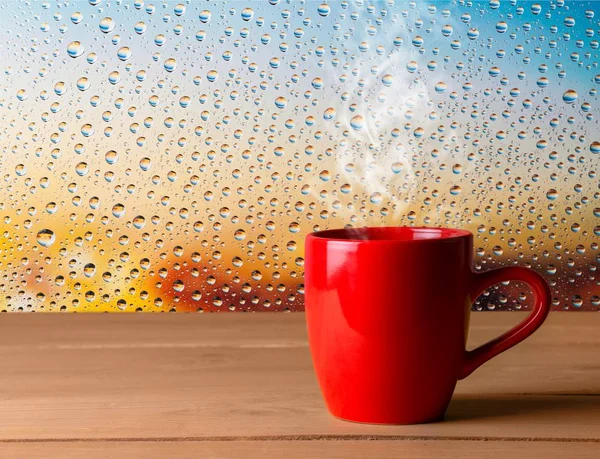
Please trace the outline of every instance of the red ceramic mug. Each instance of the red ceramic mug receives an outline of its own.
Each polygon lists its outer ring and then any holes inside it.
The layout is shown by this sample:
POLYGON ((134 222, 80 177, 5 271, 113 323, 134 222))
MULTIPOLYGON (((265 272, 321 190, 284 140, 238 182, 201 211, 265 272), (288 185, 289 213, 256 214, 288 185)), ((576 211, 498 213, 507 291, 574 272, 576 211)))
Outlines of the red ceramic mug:
POLYGON ((305 288, 306 312, 310 345, 315 370, 328 408, 338 418, 359 422, 393 424, 410 424, 442 420, 458 379, 465 378, 486 361, 524 340, 542 324, 549 312, 551 296, 549 288, 541 276, 531 270, 519 267, 507 267, 481 273, 472 272, 473 235, 468 231, 442 228, 381 227, 371 228, 329 230, 309 234, 306 239, 305 288), (472 351, 465 351, 472 301, 489 286, 508 280, 528 282, 534 293, 533 310, 523 322, 501 336, 472 351))

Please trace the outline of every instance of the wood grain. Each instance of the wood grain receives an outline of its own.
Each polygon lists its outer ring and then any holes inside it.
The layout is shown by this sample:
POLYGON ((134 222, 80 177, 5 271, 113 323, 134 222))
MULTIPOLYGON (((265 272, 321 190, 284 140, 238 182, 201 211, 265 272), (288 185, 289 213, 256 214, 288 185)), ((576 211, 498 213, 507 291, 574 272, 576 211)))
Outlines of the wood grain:
POLYGON ((450 457, 469 459, 505 459, 511 457, 521 457, 529 459, 567 458, 596 459, 600 456, 600 444, 575 442, 562 443, 548 442, 464 441, 359 441, 237 441, 229 442, 201 441, 179 442, 119 442, 101 443, 77 442, 64 444, 50 443, 22 444, 0 444, 0 457, 15 459, 46 459, 50 458, 73 459, 101 459, 118 458, 141 459, 197 459, 201 458, 220 459, 254 459, 275 458, 298 459, 363 459, 367 458, 388 459, 437 459, 450 457))
MULTIPOLYGON (((265 314, 49 315, 3 315, 0 346, 0 457, 99 457, 95 451, 114 451, 115 457, 149 457, 164 448, 171 457, 189 457, 200 443, 210 457, 242 457, 243 451, 271 451, 274 456, 313 457, 355 457, 351 442, 366 443, 373 457, 435 457, 439 447, 448 452, 466 442, 481 445, 483 456, 500 457, 532 447, 529 458, 564 451, 566 455, 584 457, 587 450, 597 453, 600 442, 600 315, 593 313, 551 313, 547 323, 529 340, 491 361, 459 385, 444 423, 411 426, 379 426, 355 424, 336 420, 326 412, 312 370, 302 313, 265 314), (64 456, 49 453, 64 447, 64 456), (48 456, 34 456, 37 451, 48 451, 48 456), (223 441, 237 446, 224 449, 223 441)), ((498 335, 525 316, 520 313, 474 313, 470 339, 474 345, 498 335)))

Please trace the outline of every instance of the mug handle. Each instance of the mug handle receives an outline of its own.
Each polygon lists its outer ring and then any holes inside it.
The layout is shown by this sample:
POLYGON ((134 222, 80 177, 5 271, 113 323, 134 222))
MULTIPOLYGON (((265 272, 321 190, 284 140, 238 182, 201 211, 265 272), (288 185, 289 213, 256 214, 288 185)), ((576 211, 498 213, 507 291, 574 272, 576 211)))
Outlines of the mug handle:
POLYGON ((532 270, 520 267, 505 267, 481 273, 473 273, 470 283, 470 298, 474 300, 486 289, 495 284, 510 280, 522 281, 530 285, 534 295, 533 310, 525 320, 504 334, 471 351, 465 351, 463 363, 458 379, 464 379, 485 362, 516 345, 528 337, 538 329, 545 320, 550 310, 551 300, 551 292, 547 283, 539 274, 532 270))

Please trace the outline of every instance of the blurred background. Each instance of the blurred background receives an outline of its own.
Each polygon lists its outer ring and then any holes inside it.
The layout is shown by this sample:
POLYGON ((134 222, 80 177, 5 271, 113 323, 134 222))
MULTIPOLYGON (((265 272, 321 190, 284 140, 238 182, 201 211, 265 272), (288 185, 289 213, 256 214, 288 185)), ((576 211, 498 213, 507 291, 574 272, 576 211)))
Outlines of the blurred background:
MULTIPOLYGON (((597 2, 569 1, 278 1, 163 1, 159 0, 1 1, 0 6, 0 147, 0 277, 1 311, 159 312, 164 311, 282 311, 303 309, 303 238, 310 231, 335 227, 375 225, 447 226, 468 229, 475 234, 474 268, 481 271, 505 265, 529 266, 551 282, 555 310, 599 310, 600 294, 598 275, 600 138, 598 120, 600 14, 597 2)), ((476 310, 526 310, 530 294, 525 286, 514 283, 496 287, 475 301, 476 310)))

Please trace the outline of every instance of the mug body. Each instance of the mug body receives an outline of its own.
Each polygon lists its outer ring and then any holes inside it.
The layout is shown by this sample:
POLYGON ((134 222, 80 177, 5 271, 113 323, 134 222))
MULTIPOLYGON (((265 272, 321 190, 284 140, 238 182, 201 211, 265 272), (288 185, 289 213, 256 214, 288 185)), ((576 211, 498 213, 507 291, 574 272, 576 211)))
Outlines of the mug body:
POLYGON ((468 231, 437 228, 384 227, 320 231, 306 236, 305 293, 309 341, 316 374, 328 408, 334 416, 350 421, 391 424, 410 424, 434 421, 442 418, 452 396, 463 361, 471 303, 468 290, 472 257, 472 235, 468 231))

